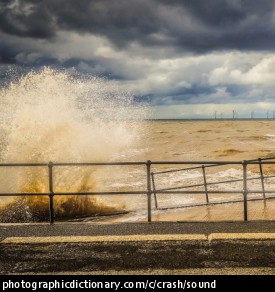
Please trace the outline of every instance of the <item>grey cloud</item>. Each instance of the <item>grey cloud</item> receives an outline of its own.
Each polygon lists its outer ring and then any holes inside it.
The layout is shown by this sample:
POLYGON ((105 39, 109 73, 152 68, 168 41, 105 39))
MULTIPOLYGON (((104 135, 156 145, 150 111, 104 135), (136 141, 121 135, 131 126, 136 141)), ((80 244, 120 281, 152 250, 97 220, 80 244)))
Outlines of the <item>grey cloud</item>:
POLYGON ((19 1, 16 10, 12 4, 16 2, 12 0, 4 0, 0 7, 0 27, 3 32, 16 35, 48 39, 54 37, 57 30, 64 30, 101 35, 106 37, 119 47, 124 47, 135 41, 145 46, 175 46, 182 50, 200 53, 211 50, 228 49, 240 49, 257 50, 266 49, 273 50, 275 43, 275 29, 273 16, 274 10, 274 2, 267 0, 228 0, 224 1, 216 0, 191 0, 180 1, 134 0, 82 0, 78 1, 72 0, 33 0, 19 1))
POLYGON ((15 59, 14 58, 16 53, 13 49, 8 46, 4 44, 0 44, 0 63, 5 64, 11 64, 15 63, 15 59))
POLYGON ((0 3, 0 29, 4 32, 8 34, 15 35, 23 37, 42 38, 49 38, 55 35, 55 29, 53 20, 53 16, 49 10, 45 6, 42 1, 39 1, 31 3, 33 1, 23 1, 5 0, 0 3))
POLYGON ((165 95, 151 96, 151 103, 154 105, 160 105, 181 104, 194 104, 198 103, 198 101, 205 103, 210 103, 214 101, 209 99, 204 100, 203 101, 204 97, 208 97, 212 94, 215 93, 215 87, 211 87, 207 85, 199 85, 195 84, 188 88, 183 89, 181 88, 177 88, 172 92, 169 93, 169 95, 165 95))
MULTIPOLYGON (((264 82, 254 86, 259 91, 264 91, 261 96, 249 93, 253 86, 254 79, 263 74, 259 71, 257 76, 243 76, 242 84, 235 78, 221 80, 215 75, 210 78, 216 68, 224 68, 228 69, 227 78, 236 68, 240 71, 239 75, 260 62, 266 53, 273 53, 275 46, 275 2, 268 0, 173 0, 169 1, 153 0, 33 0, 18 1, 12 0, 1 0, 0 5, 0 64, 15 64, 26 67, 31 66, 38 68, 47 64, 56 67, 74 68, 82 72, 103 75, 120 83, 122 87, 130 87, 135 92, 137 101, 148 100, 155 105, 237 102, 253 102, 259 100, 273 100, 274 87, 268 88, 264 82), (229 60, 230 56, 219 57, 219 55, 232 50, 236 52, 259 51, 258 60, 246 53, 248 61, 241 55, 229 60), (225 65, 226 61, 230 64, 228 68, 225 65), (193 56, 195 60, 189 61, 193 56)), ((270 72, 269 77, 272 84, 273 76, 270 72)))

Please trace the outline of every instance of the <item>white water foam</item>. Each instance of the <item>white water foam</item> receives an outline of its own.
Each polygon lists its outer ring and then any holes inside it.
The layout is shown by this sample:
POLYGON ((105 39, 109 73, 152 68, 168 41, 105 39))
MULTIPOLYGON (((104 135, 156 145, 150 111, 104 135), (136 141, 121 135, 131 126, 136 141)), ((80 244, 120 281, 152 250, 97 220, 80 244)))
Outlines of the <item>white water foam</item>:
MULTIPOLYGON (((37 72, 32 71, 15 79, 5 87, 0 89, 0 133, 0 162, 5 163, 46 163, 50 161, 57 162, 105 162, 124 159, 128 160, 132 158, 133 154, 129 149, 137 148, 146 131, 135 121, 147 118, 150 113, 147 105, 135 103, 132 95, 128 92, 121 92, 114 82, 94 77, 71 74, 67 72, 45 68, 37 72)), ((87 168, 73 167, 60 170, 55 168, 54 177, 55 189, 62 191, 100 191, 103 186, 108 183, 108 177, 98 168, 87 168)), ((48 192, 48 186, 47 169, 21 168, 14 169, 6 168, 1 170, 5 175, 0 175, 0 192, 48 192)))

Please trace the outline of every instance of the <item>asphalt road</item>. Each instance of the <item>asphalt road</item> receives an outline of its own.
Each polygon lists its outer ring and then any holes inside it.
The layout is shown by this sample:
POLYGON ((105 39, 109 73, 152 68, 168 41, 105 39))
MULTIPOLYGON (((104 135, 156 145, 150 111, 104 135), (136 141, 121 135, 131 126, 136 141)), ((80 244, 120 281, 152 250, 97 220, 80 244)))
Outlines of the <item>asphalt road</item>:
POLYGON ((222 268, 264 268, 269 269, 275 267, 275 240, 256 241, 223 241, 219 242, 195 241, 164 241, 156 241, 104 242, 50 243, 0 244, 0 274, 45 273, 71 273, 80 272, 84 274, 99 271, 118 271, 165 270, 194 269, 222 268))
POLYGON ((0 274, 120 274, 268 274, 275 274, 275 242, 274 238, 275 228, 275 222, 257 222, 169 223, 152 223, 101 224, 89 223, 57 223, 53 225, 45 224, 0 224, 0 274), (255 235, 253 240, 238 239, 233 241, 230 237, 221 240, 193 240, 205 235, 209 239, 212 233, 231 233, 270 234, 269 238, 260 240, 255 235), (66 242, 51 240, 62 236, 67 238, 82 237, 105 237, 100 241, 90 241, 66 242), (120 239, 116 241, 109 240, 109 236, 118 236, 120 235, 134 237, 141 235, 142 240, 128 240, 120 239), (181 240, 176 238, 180 238, 189 237, 191 240, 181 240), (26 239, 21 242, 14 237, 26 239), (155 240, 160 234, 163 239, 155 240), (35 240, 28 242, 28 237, 35 240))

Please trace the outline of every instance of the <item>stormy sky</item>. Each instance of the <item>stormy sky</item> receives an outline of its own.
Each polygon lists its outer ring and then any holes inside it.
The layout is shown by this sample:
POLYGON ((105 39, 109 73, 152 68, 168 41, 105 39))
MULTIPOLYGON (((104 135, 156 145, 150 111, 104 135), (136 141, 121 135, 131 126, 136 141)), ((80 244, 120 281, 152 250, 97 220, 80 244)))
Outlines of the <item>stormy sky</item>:
POLYGON ((153 108, 155 118, 180 118, 213 117, 215 110, 218 116, 231 117, 233 108, 237 111, 239 116, 248 117, 253 110, 256 117, 272 116, 275 106, 275 1, 270 0, 114 0, 0 0, 0 76, 10 67, 29 69, 47 66, 72 69, 85 73, 95 74, 112 80, 124 90, 130 90, 139 101, 149 101, 153 108))

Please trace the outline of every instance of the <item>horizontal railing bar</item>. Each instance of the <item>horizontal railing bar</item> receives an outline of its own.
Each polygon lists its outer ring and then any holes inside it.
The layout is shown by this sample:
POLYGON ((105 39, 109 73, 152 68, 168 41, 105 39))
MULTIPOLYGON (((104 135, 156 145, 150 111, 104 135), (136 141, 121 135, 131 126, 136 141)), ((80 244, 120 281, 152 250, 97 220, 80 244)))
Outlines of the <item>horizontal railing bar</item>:
POLYGON ((157 174, 161 174, 175 172, 190 170, 199 169, 202 167, 200 166, 195 166, 197 167, 183 168, 174 170, 160 171, 156 172, 152 172, 153 175, 157 174))
MULTIPOLYGON (((242 165, 243 161, 186 161, 150 161, 150 165, 161 165, 159 164, 167 165, 171 164, 178 165, 205 165, 205 167, 211 167, 225 165, 242 165)), ((72 163, 63 163, 58 162, 50 164, 53 166, 98 166, 103 165, 101 166, 130 165, 144 165, 148 162, 108 162, 104 163, 98 162, 72 163)), ((16 167, 22 166, 31 167, 48 166, 50 163, 0 163, 0 167, 16 167)), ((248 160, 244 161, 245 163, 250 164, 260 164, 258 163, 265 164, 275 164, 275 161, 263 161, 264 159, 262 159, 261 162, 254 160, 248 160)), ((156 172, 153 174, 159 173, 163 173, 161 172, 156 172)), ((189 168, 185 170, 193 169, 193 168, 189 168)), ((172 170, 175 171, 181 171, 179 170, 172 170)), ((199 166, 194 168, 200 168, 199 166)), ((173 171, 170 170, 166 172, 173 171)), ((186 169, 181 169, 184 170, 186 169)))
MULTIPOLYGON (((196 184, 192 185, 178 187, 162 189, 159 189, 159 191, 171 190, 176 189, 181 189, 186 188, 197 187, 204 186, 204 184, 196 184)), ((242 179, 234 179, 236 180, 231 180, 215 182, 210 182, 206 184, 208 185, 215 185, 227 183, 237 182, 241 182, 244 180, 242 179)), ((260 177, 254 177, 256 178, 252 177, 254 178, 248 178, 247 181, 250 180, 254 180, 262 178, 260 177)), ((275 176, 266 176, 263 178, 270 178, 275 177, 275 176)))
MULTIPOLYGON (((255 194, 262 193, 262 190, 248 190, 248 195, 251 194, 255 194)), ((265 193, 275 193, 275 190, 266 190, 265 193)))
MULTIPOLYGON (((170 170, 164 171, 152 172, 153 175, 157 174, 161 174, 168 173, 184 171, 191 170, 199 169, 203 166, 202 165, 206 168, 214 167, 218 166, 229 165, 227 164, 217 164, 204 165, 205 164, 205 163, 207 163, 202 161, 200 166, 191 167, 189 168, 185 168, 170 170)), ((262 163, 263 160, 266 160, 264 159, 262 159, 261 162, 257 162, 256 159, 254 160, 247 160, 248 164, 257 164, 262 163), (252 162, 254 163, 249 163, 252 162)), ((150 162, 153 164, 155 164, 155 162, 150 162)), ((267 164, 274 164, 271 162, 267 164)), ((275 165, 275 160, 274 163, 275 165)), ((263 164, 265 164, 264 162, 263 164)))
POLYGON ((3 164, 4 163, 0 164, 0 167, 38 167, 47 166, 50 164, 46 163, 7 163, 3 164))
MULTIPOLYGON (((154 174, 160 174, 174 172, 183 171, 190 170, 201 169, 202 166, 200 165, 201 166, 197 166, 188 168, 184 168, 172 170, 165 171, 153 172, 151 173, 154 174)), ((205 168, 208 167, 221 166, 218 164, 215 164, 211 165, 206 165, 205 168)))
MULTIPOLYGON (((130 195, 143 194, 147 194, 148 191, 131 191, 127 192, 123 191, 114 191, 110 192, 83 192, 79 193, 75 192, 56 192, 52 194, 56 196, 71 195, 113 195, 130 195)), ((48 193, 0 193, 0 197, 3 196, 45 196, 50 194, 48 193)))
POLYGON ((255 161, 250 161, 252 162, 247 162, 248 165, 254 165, 265 164, 270 165, 275 164, 275 161, 263 161, 259 162, 255 161))
MULTIPOLYGON (((145 162, 110 162, 106 163, 89 162, 85 163, 51 163, 52 166, 96 166, 103 165, 101 166, 107 165, 105 166, 111 165, 109 166, 116 165, 144 165, 147 163, 145 162)), ((13 167, 18 166, 16 167, 23 166, 29 166, 27 167, 34 166, 32 167, 39 166, 47 166, 50 164, 48 163, 6 163, 2 163, 1 165, 0 163, 0 167, 13 167)))
POLYGON ((0 193, 0 197, 16 196, 49 196, 49 193, 0 193))
MULTIPOLYGON (((172 191, 162 191, 154 190, 155 193, 162 194, 205 194, 205 191, 172 191)), ((243 192, 243 190, 239 190, 235 191, 208 191, 209 194, 242 194, 243 192)))
POLYGON ((246 160, 248 162, 259 161, 259 160, 260 159, 260 161, 272 160, 274 160, 275 158, 275 157, 270 157, 270 158, 258 158, 254 159, 246 160))
MULTIPOLYGON (((206 206, 213 205, 225 204, 236 203, 243 203, 243 199, 238 200, 222 201, 214 201, 206 203, 202 203, 186 205, 179 206, 167 207, 158 207, 158 210, 162 210, 177 209, 183 208, 196 207, 206 206)), ((264 200, 262 197, 260 198, 248 198, 247 201, 257 201, 264 200)), ((275 197, 273 196, 271 197, 266 197, 266 200, 273 199, 275 199, 275 197)))
POLYGON ((152 166, 153 165, 161 165, 161 164, 165 165, 169 164, 180 165, 187 165, 191 164, 198 165, 205 165, 206 168, 209 164, 216 164, 216 166, 225 165, 241 165, 244 163, 253 165, 264 164, 275 164, 275 161, 262 161, 260 162, 255 160, 251 161, 247 161, 246 160, 242 161, 200 161, 155 161, 157 162, 151 161, 152 166))
POLYGON ((88 163, 53 163, 53 166, 109 166, 132 165, 146 165, 146 162, 115 162, 103 163, 99 163, 95 162, 95 163, 90 162, 92 163, 86 162, 88 163))
POLYGON ((204 186, 204 184, 195 184, 193 185, 183 186, 170 188, 160 189, 157 191, 165 191, 170 190, 183 189, 187 188, 196 187, 204 186))
MULTIPOLYGON (((165 171, 153 172, 151 173, 154 174, 160 174, 174 172, 183 171, 190 170, 201 169, 201 168, 204 163, 205 162, 201 162, 201 165, 199 166, 192 167, 188 168, 184 168, 172 170, 165 171)), ((225 164, 211 164, 209 165, 204 165, 205 168, 208 168, 218 166, 227 165, 225 164)), ((153 161, 152 164, 154 164, 153 161)))
MULTIPOLYGON (((111 192, 83 192, 79 193, 75 192, 56 192, 52 195, 58 196, 69 195, 123 195, 127 195, 146 194, 149 192, 147 191, 128 191, 130 192, 122 191, 115 191, 111 192)), ((150 192, 152 193, 169 194, 205 194, 205 191, 168 191, 158 190, 154 190, 150 192)), ((0 197, 3 196, 47 196, 50 194, 48 193, 0 193, 0 197)), ((229 191, 208 191, 209 194, 240 194, 244 191, 242 190, 231 191, 227 190, 229 191)), ((262 190, 249 190, 248 193, 253 194, 262 193, 262 190)), ((275 190, 266 190, 266 193, 275 193, 275 190)))
POLYGON ((275 176, 275 175, 271 175, 273 176, 263 176, 264 179, 274 178, 275 176))
MULTIPOLYGON (((161 191, 155 190, 151 193, 168 194, 205 194, 205 191, 161 191)), ((213 191, 209 190, 208 193, 211 194, 242 194, 243 192, 243 190, 231 191, 213 191)), ((248 194, 255 193, 262 193, 262 190, 254 190, 252 191, 248 190, 248 194)), ((275 193, 275 190, 268 190, 270 191, 266 191, 266 193, 275 193)))
POLYGON ((131 195, 142 194, 146 194, 148 193, 147 189, 146 191, 128 191, 130 192, 123 191, 119 191, 101 192, 83 192, 79 193, 69 192, 55 192, 54 195, 61 195, 59 196, 66 195, 131 195))
POLYGON ((238 164, 240 165, 244 162, 240 161, 205 161, 151 161, 152 166, 153 164, 157 165, 162 164, 167 165, 165 164, 183 165, 188 165, 192 164, 197 165, 195 164, 199 165, 206 164, 206 165, 211 164, 223 165, 230 164, 238 164))

